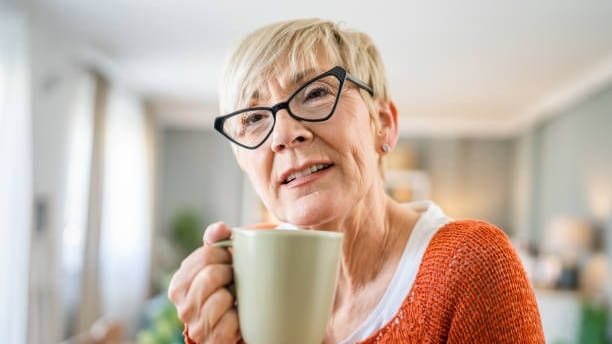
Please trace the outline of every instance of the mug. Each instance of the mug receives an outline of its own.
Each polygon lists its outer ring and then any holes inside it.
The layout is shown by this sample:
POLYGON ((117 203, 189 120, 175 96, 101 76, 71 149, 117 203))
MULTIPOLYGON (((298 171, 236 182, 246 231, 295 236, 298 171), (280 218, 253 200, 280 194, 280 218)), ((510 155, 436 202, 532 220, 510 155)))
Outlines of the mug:
POLYGON ((233 247, 233 269, 240 328, 244 340, 249 344, 320 344, 324 339, 327 325, 332 308, 339 272, 343 234, 335 232, 303 229, 293 230, 281 229, 269 230, 232 228, 232 239, 215 243, 214 246, 233 247))

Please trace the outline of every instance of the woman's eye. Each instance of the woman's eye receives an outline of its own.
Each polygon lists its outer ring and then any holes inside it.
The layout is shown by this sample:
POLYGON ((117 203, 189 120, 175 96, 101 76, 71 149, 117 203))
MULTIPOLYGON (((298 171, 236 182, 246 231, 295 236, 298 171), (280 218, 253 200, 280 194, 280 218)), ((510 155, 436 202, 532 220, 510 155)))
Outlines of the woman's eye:
POLYGON ((259 113, 251 113, 242 117, 242 121, 243 125, 247 126, 255 124, 260 121, 264 119, 266 117, 265 114, 259 113))
POLYGON ((310 100, 319 98, 324 97, 330 94, 331 93, 327 88, 320 86, 307 91, 306 95, 305 100, 310 100))

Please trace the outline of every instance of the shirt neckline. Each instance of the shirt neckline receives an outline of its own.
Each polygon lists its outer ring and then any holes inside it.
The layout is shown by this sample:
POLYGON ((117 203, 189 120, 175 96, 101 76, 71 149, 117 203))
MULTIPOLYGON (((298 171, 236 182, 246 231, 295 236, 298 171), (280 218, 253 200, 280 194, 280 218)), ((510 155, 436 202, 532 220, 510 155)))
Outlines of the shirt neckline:
POLYGON ((408 295, 411 289, 426 248, 430 240, 438 229, 450 220, 433 201, 415 201, 403 205, 421 213, 410 235, 392 278, 383 295, 374 309, 362 323, 347 337, 338 344, 351 344, 365 339, 372 335, 374 326, 379 329, 392 319, 400 308, 403 302, 395 302, 399 297, 403 301, 408 295), (407 273, 410 278, 406 278, 407 273))

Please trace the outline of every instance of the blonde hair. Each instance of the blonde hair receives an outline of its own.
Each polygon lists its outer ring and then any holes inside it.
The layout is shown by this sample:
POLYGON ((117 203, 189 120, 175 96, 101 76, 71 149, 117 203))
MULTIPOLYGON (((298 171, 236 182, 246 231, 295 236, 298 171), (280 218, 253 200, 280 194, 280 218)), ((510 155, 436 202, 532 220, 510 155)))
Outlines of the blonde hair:
POLYGON ((227 64, 220 88, 220 108, 222 115, 247 106, 253 97, 273 80, 279 81, 283 78, 294 78, 296 73, 309 69, 320 70, 320 63, 322 56, 333 66, 338 65, 343 67, 350 73, 373 88, 374 98, 362 95, 368 107, 373 124, 377 124, 377 116, 374 116, 375 106, 375 99, 387 100, 389 98, 383 63, 380 54, 369 36, 363 33, 341 28, 339 24, 329 21, 315 18, 285 21, 271 24, 258 29, 241 40, 227 64))

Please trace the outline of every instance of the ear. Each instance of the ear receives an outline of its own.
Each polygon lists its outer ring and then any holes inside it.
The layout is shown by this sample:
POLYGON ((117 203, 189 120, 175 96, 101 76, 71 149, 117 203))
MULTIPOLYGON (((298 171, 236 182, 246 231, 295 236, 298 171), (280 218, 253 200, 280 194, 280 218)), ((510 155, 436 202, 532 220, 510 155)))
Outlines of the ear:
POLYGON ((381 100, 378 101, 378 125, 376 138, 377 150, 381 151, 382 144, 388 144, 392 150, 396 146, 398 138, 398 113, 396 105, 394 101, 389 99, 385 101, 381 100))

